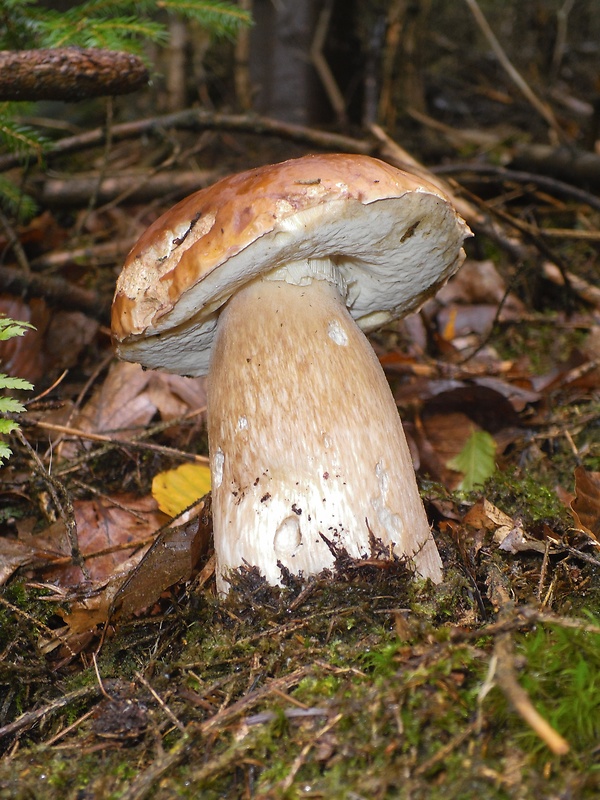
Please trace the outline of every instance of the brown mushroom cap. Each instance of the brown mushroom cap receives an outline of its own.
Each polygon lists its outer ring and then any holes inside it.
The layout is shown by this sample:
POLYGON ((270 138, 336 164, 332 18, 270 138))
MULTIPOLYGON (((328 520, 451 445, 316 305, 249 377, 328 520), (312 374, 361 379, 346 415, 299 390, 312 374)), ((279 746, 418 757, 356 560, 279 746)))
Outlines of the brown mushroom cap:
POLYGON ((331 259, 345 287, 348 310, 364 331, 412 311, 423 303, 463 263, 462 243, 469 230, 440 191, 423 180, 365 155, 313 155, 232 175, 184 199, 149 227, 129 254, 117 284, 112 313, 112 330, 120 358, 187 375, 199 375, 207 373, 219 311, 237 288, 267 272, 307 259, 331 259))

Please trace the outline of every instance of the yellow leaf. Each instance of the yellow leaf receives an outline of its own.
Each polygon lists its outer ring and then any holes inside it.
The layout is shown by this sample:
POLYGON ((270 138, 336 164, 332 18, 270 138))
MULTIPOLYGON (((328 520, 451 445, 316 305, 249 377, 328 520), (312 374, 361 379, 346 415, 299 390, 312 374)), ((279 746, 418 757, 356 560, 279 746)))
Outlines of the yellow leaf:
POLYGON ((193 464, 184 464, 177 468, 159 473, 154 478, 152 484, 152 494, 159 506, 160 510, 172 517, 176 516, 210 491, 210 470, 208 466, 193 464))

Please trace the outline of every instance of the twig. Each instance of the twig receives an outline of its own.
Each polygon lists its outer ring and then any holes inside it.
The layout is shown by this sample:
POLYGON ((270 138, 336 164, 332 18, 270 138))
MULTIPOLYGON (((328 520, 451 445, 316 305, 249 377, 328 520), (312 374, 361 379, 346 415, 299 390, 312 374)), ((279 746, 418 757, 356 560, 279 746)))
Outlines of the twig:
POLYGON ((181 723, 162 698, 158 694, 142 674, 136 671, 135 676, 144 686, 154 698, 174 725, 183 733, 185 733, 185 726, 181 723))
MULTIPOLYGON (((206 411, 205 406, 188 413, 178 418, 162 421, 152 426, 145 428, 137 435, 128 440, 109 437, 110 441, 95 450, 91 450, 75 458, 70 458, 68 464, 55 470, 56 475, 62 476, 77 469, 83 464, 89 461, 102 456, 114 449, 129 446, 135 449, 144 449, 145 444, 144 440, 170 427, 177 426, 206 411)), ((165 451, 160 445, 154 445, 145 448, 152 450, 159 447, 164 454, 192 461, 200 460, 200 463, 208 463, 201 460, 207 457, 199 456, 170 448, 165 451)), ((25 427, 28 423, 26 418, 20 416, 18 421, 25 427)), ((83 432, 77 434, 83 437, 87 434, 83 432)), ((37 422, 31 422, 35 426, 37 422)), ((46 425, 51 423, 43 423, 46 425)))
POLYGON ((96 684, 78 689, 68 693, 46 705, 33 711, 26 712, 12 722, 0 728, 0 738, 26 730, 45 717, 53 714, 72 703, 82 699, 95 698, 100 694, 100 689, 96 684))
POLYGON ((22 271, 26 274, 30 274, 30 265, 26 253, 16 232, 11 224, 0 208, 0 224, 4 232, 10 246, 13 250, 18 263, 22 271))
POLYGON ((545 548, 540 571, 540 574, 537 591, 537 598, 541 603, 543 589, 546 578, 550 552, 550 541, 548 538, 545 543, 545 548))
POLYGON ((557 19, 556 36, 552 57, 551 75, 553 82, 557 78, 564 55, 567 38, 567 32, 568 18, 573 8, 575 0, 566 0, 556 14, 557 19))
POLYGON ((96 653, 92 653, 92 660, 96 677, 101 694, 108 700, 113 700, 114 698, 109 695, 106 690, 103 683, 99 670, 97 662, 96 653))
MULTIPOLYGON (((130 439, 122 439, 112 436, 83 431, 75 428, 41 421, 29 420, 20 418, 21 425, 36 427, 70 436, 87 440, 106 443, 114 447, 125 448, 129 447, 142 450, 149 450, 188 461, 204 464, 210 463, 208 457, 186 452, 171 447, 140 441, 136 438, 130 439)), ((91 456, 95 457, 103 453, 96 452, 91 456)), ((173 421, 169 421, 169 426, 173 425, 173 421)), ((65 474, 63 469, 60 474, 65 474)))
POLYGON ((65 486, 48 472, 44 465, 21 431, 17 429, 14 433, 33 460, 34 468, 46 485, 56 508, 65 526, 71 548, 72 563, 80 568, 85 578, 89 581, 90 575, 79 547, 76 518, 71 500, 65 486))
POLYGON ((52 637, 57 636, 65 647, 70 651, 71 655, 75 655, 69 645, 67 640, 56 631, 51 629, 41 621, 9 602, 4 597, 0 596, 0 604, 17 616, 21 617, 26 620, 30 624, 52 637))
POLYGON ((279 783, 279 788, 283 797, 291 787, 297 773, 304 763, 308 754, 318 741, 321 738, 327 733, 343 718, 344 714, 340 713, 325 724, 316 734, 302 749, 292 764, 287 776, 279 783))
POLYGON ((99 171, 85 211, 78 219, 74 229, 71 235, 71 239, 79 237, 96 205, 100 190, 108 168, 110 151, 112 146, 112 133, 113 127, 114 107, 112 97, 108 97, 106 101, 106 116, 105 127, 106 133, 105 138, 103 155, 99 171))
POLYGON ((457 749, 471 736, 479 731, 480 721, 476 720, 468 725, 461 731, 450 739, 446 744, 441 747, 428 759, 417 766, 413 773, 415 776, 424 775, 431 769, 444 760, 453 752, 457 749))
POLYGON ((319 15, 313 40, 310 47, 310 58, 318 74, 325 91, 337 117, 338 123, 345 125, 347 121, 346 108, 346 103, 323 52, 333 9, 333 0, 325 0, 319 15))
POLYGON ((555 755, 565 755, 570 749, 568 742, 544 719, 534 707, 527 693, 518 682, 514 666, 514 651, 512 639, 509 633, 499 635, 495 644, 494 653, 497 659, 496 680, 508 701, 522 718, 548 747, 555 755))
POLYGON ((502 67, 529 102, 548 124, 560 140, 564 139, 565 135, 556 120, 552 112, 536 95, 510 61, 488 23, 476 0, 465 0, 477 23, 492 49, 502 67))
POLYGON ((516 181, 522 183, 533 183, 542 188, 561 196, 565 196, 586 204, 595 209, 600 211, 600 197, 563 181, 544 175, 490 165, 463 163, 461 164, 449 164, 432 167, 432 172, 437 175, 464 173, 468 173, 488 175, 493 175, 505 181, 516 181))
MULTIPOLYGON (((124 123, 113 126, 112 133, 113 143, 154 133, 158 134, 170 129, 201 131, 209 129, 235 131, 273 136, 336 151, 362 153, 368 155, 376 152, 377 146, 372 142, 338 134, 326 132, 257 115, 238 115, 217 113, 202 109, 186 109, 186 110, 134 122, 124 123)), ((106 139, 106 132, 102 127, 78 135, 64 138, 50 144, 44 154, 47 163, 55 157, 103 145, 106 139)), ((0 158, 0 172, 17 167, 23 160, 18 154, 6 154, 0 158)))
MULTIPOLYGON (((506 212, 486 202, 467 189, 462 189, 471 200, 489 213, 520 232, 526 239, 530 240, 541 253, 558 268, 563 279, 565 288, 572 293, 565 262, 548 245, 544 240, 531 231, 529 226, 506 212)), ((515 245, 507 242, 511 249, 513 257, 517 260, 526 260, 531 255, 523 245, 515 245)), ((478 226, 476 221, 472 224, 477 233, 478 228, 487 235, 494 235, 489 225, 478 226)), ((498 236, 493 240, 503 245, 506 240, 498 236)))

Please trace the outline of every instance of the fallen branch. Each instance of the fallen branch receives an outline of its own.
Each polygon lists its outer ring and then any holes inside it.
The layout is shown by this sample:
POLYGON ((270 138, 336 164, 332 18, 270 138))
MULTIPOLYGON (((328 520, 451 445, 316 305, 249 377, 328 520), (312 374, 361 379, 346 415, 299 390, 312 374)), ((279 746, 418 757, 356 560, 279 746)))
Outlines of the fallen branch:
POLYGON ((64 48, 9 51, 0 51, 0 101, 28 101, 47 100, 78 101, 86 98, 127 94, 141 88, 149 82, 148 70, 140 58, 129 53, 92 48, 68 47, 64 48))
POLYGON ((67 311, 80 311, 104 324, 108 324, 110 317, 111 298, 105 298, 92 291, 77 286, 59 277, 30 274, 25 274, 19 269, 7 267, 0 267, 0 291, 7 292, 26 299, 33 297, 43 297, 49 305, 67 311))
POLYGON ((49 252, 32 259, 31 264, 32 268, 39 271, 46 269, 57 270, 73 264, 84 264, 89 266, 113 265, 124 261, 125 257, 135 242, 135 238, 98 243, 85 247, 49 252))
POLYGON ((540 144, 531 144, 517 146, 511 165, 516 169, 533 169, 537 172, 565 181, 580 185, 600 188, 600 155, 573 147, 556 147, 540 144))
MULTIPOLYGON (((274 136, 334 151, 359 153, 369 155, 378 151, 376 143, 342 135, 318 130, 255 115, 239 115, 216 113, 202 109, 187 109, 177 112, 139 121, 114 125, 111 130, 112 141, 116 142, 151 134, 162 135, 169 129, 175 129, 196 131, 213 130, 225 130, 274 136)), ((85 133, 61 139, 49 145, 44 153, 46 161, 64 155, 103 145, 107 135, 106 128, 97 128, 85 133)), ((24 158, 18 154, 7 154, 0 158, 0 171, 5 171, 19 165, 24 158)))
MULTIPOLYGON (((563 196, 586 204, 595 209, 600 211, 600 198, 595 195, 569 183, 541 174, 491 165, 464 163, 459 164, 449 164, 433 167, 432 171, 437 175, 468 174, 494 176, 503 181, 509 181, 527 184, 534 184, 540 188, 559 196, 563 196)), ((600 164, 600 159, 596 158, 600 164)))
POLYGON ((99 182, 97 175, 61 179, 51 178, 25 185, 25 191, 32 195, 41 205, 54 207, 81 206, 94 197, 96 204, 103 204, 118 199, 121 203, 126 200, 130 203, 145 203, 157 198, 168 198, 173 202, 209 185, 222 176, 222 172, 214 170, 200 170, 196 171, 174 171, 151 175, 138 172, 105 178, 99 182))

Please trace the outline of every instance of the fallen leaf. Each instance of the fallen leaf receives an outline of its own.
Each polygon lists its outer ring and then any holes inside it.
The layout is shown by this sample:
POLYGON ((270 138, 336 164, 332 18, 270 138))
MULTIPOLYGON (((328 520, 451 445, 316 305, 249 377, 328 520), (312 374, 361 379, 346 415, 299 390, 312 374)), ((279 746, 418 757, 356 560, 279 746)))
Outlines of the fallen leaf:
POLYGON ((174 469, 156 474, 152 482, 152 494, 158 505, 159 509, 170 516, 175 517, 210 491, 211 481, 210 470, 208 466, 196 464, 184 464, 174 469))
POLYGON ((575 498, 570 505, 570 510, 577 528, 587 534, 595 540, 600 542, 600 472, 587 472, 584 467, 580 466, 574 470, 575 480, 575 498))
MULTIPOLYGON (((139 543, 145 542, 165 523, 166 517, 158 511, 152 497, 137 498, 132 495, 123 494, 109 498, 102 497, 73 503, 79 547, 85 559, 92 581, 97 582, 105 581, 122 568, 123 563, 128 561, 136 549, 135 559, 139 560, 143 553, 139 543)), ((70 560, 71 548, 63 520, 59 520, 40 534, 30 535, 24 534, 21 538, 28 545, 46 549, 62 556, 65 563, 44 571, 45 580, 55 580, 59 586, 73 587, 82 581, 83 577, 80 568, 73 565, 70 560)))
POLYGON ((463 477, 458 488, 464 491, 470 491, 478 486, 482 486, 495 470, 496 443, 492 436, 484 430, 474 430, 471 434, 460 453, 447 462, 447 466, 451 469, 462 473, 463 477))
POLYGON ((198 503, 188 516, 185 523, 171 526, 158 537, 135 569, 119 589, 114 599, 113 610, 128 616, 154 603, 167 588, 179 582, 189 580, 200 559, 208 552, 211 531, 210 502, 198 503))
POLYGON ((103 580, 79 587, 67 596, 56 589, 57 598, 47 598, 59 600, 63 606, 68 601, 68 610, 56 609, 66 624, 51 637, 45 637, 41 644, 42 651, 48 653, 60 646, 66 646, 71 657, 90 641, 87 634, 98 626, 118 617, 128 617, 154 604, 165 590, 176 583, 189 580, 201 558, 208 553, 211 531, 210 502, 202 502, 186 515, 184 524, 172 524, 158 536, 142 558, 125 562, 116 573, 103 580))
POLYGON ((28 566, 36 562, 42 562, 51 563, 62 555, 22 541, 5 537, 0 537, 0 586, 5 584, 6 582, 17 569, 28 566))
MULTIPOLYGON (((98 387, 82 410, 70 423, 70 427, 89 433, 107 433, 118 439, 128 439, 134 431, 146 427, 158 412, 163 419, 170 419, 203 409, 206 404, 205 382, 203 378, 190 379, 181 376, 143 370, 141 365, 124 362, 114 362, 102 384, 98 387)), ((74 457, 81 444, 65 441, 61 446, 60 456, 64 458, 74 457)))
POLYGON ((496 539, 496 532, 499 536, 506 535, 514 527, 515 523, 512 518, 485 498, 482 498, 471 507, 463 519, 464 523, 475 528, 483 528, 490 531, 494 531, 496 539))

